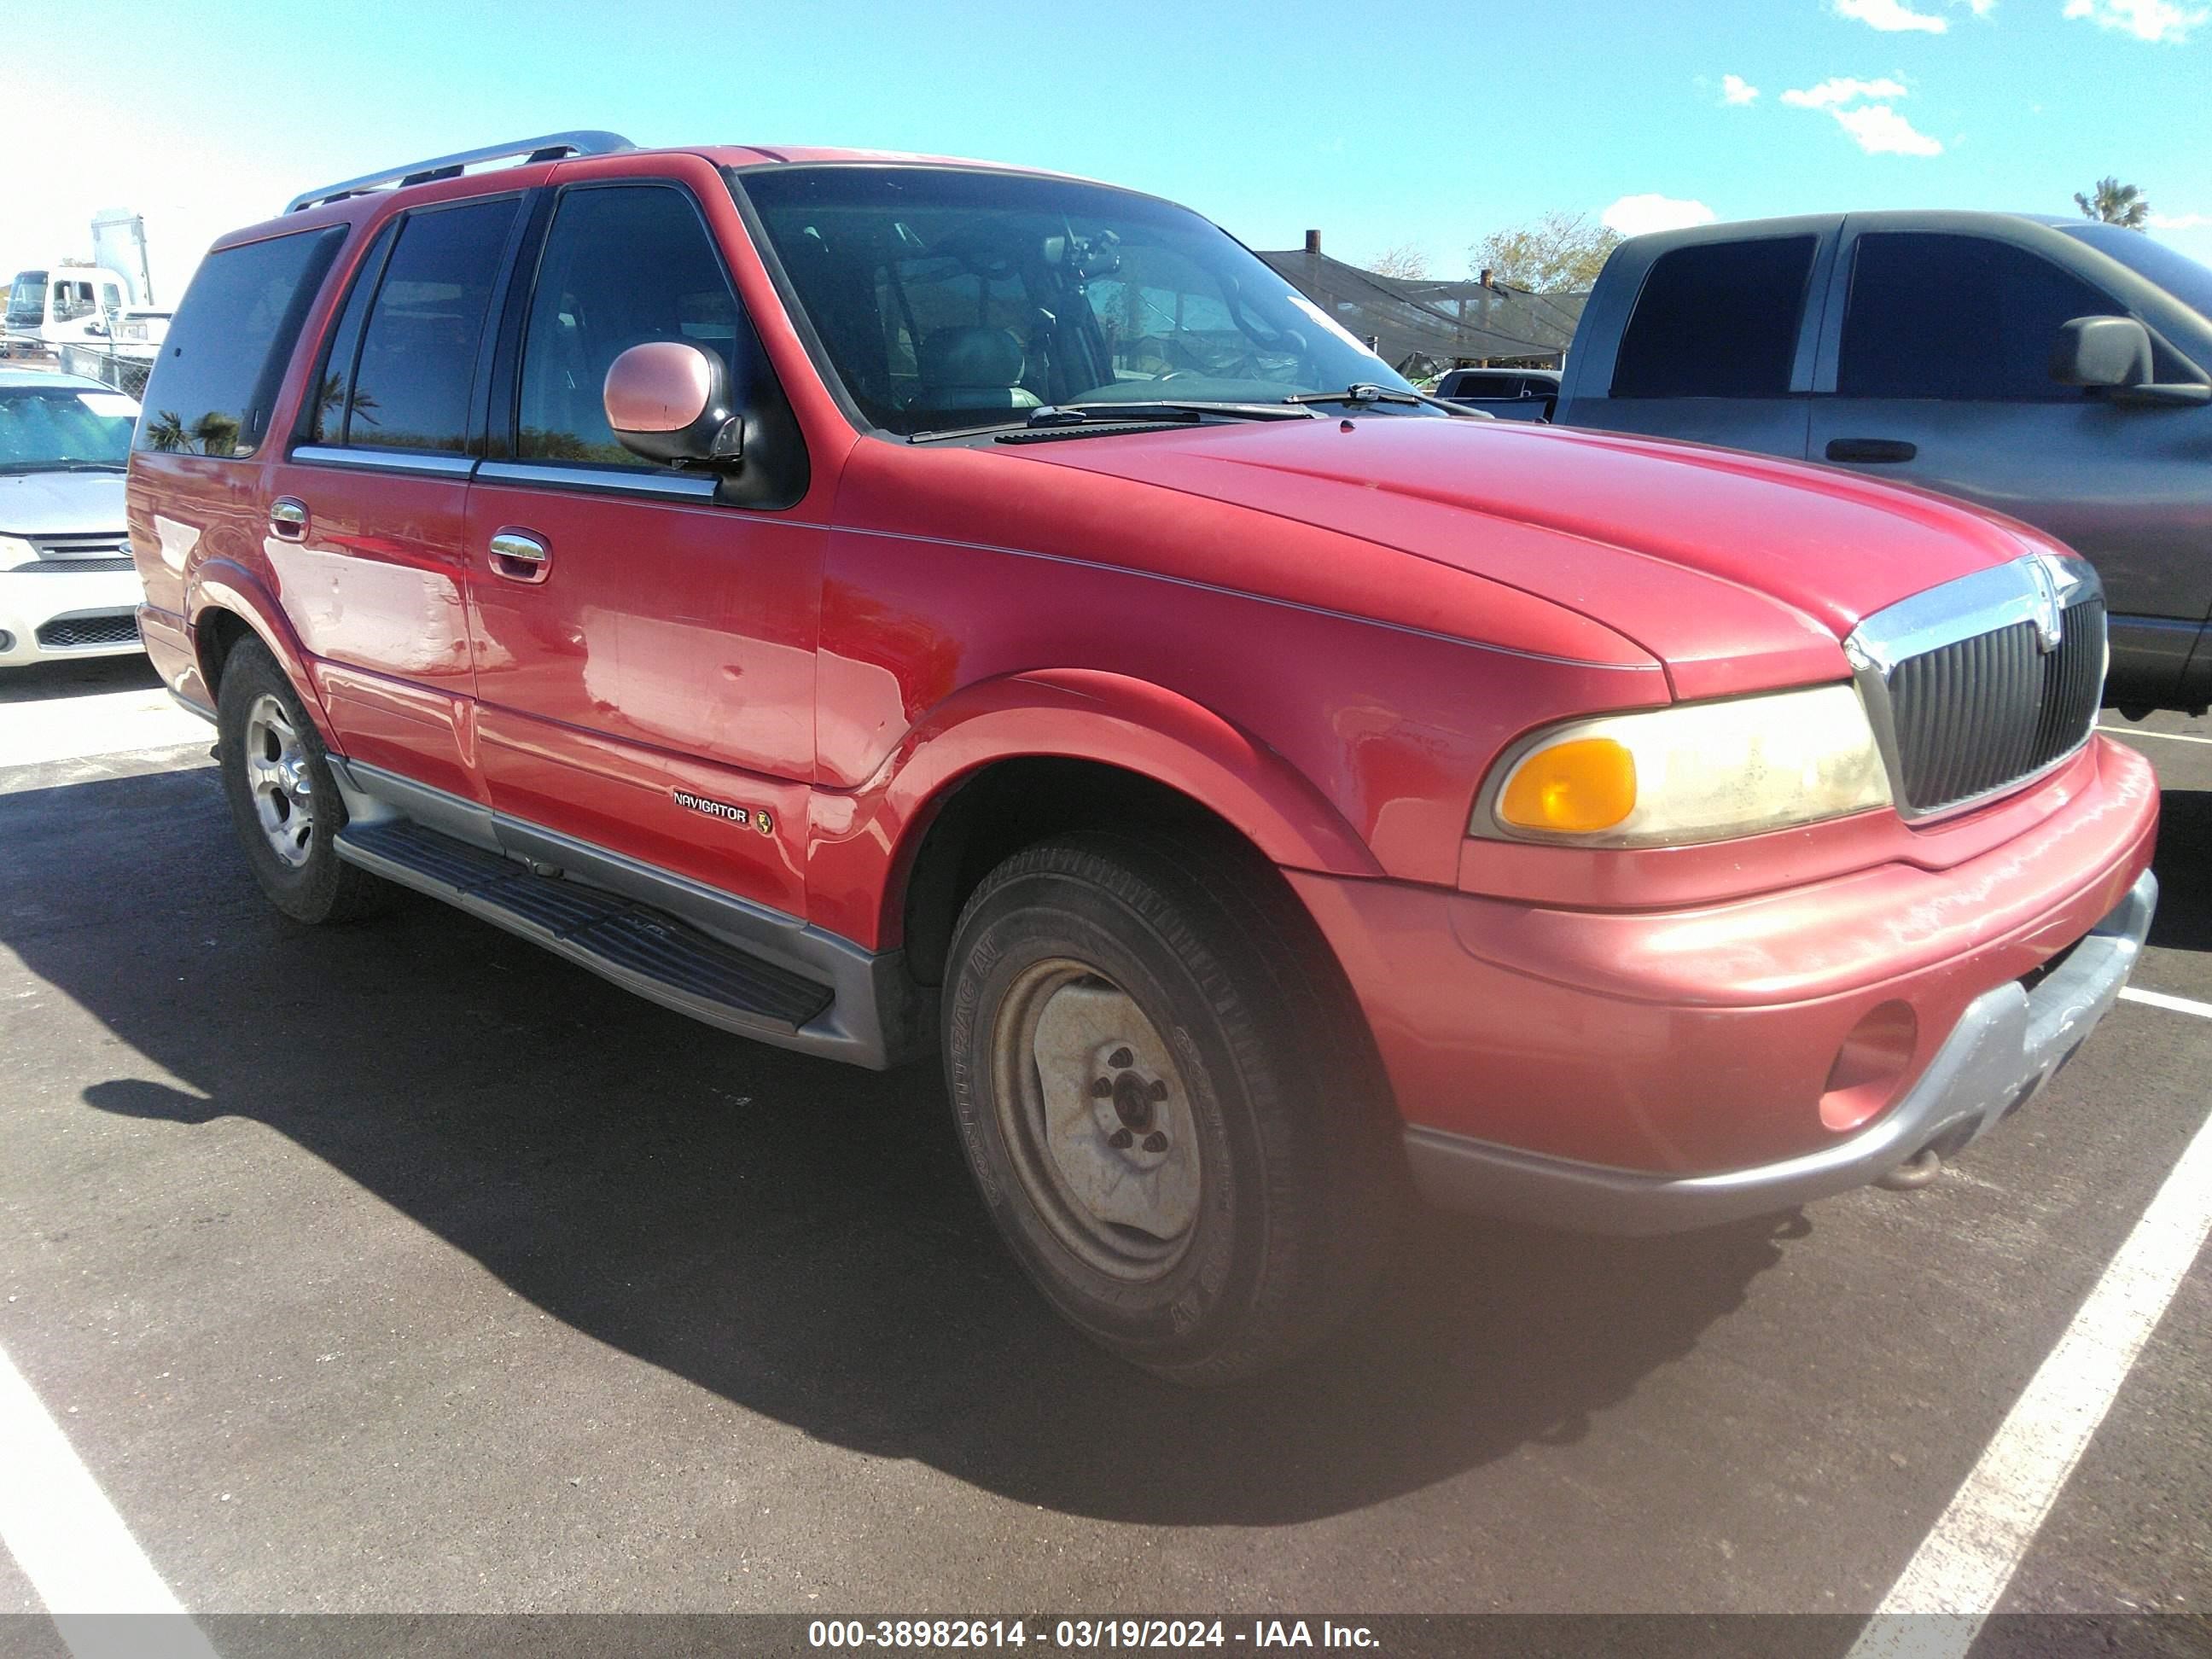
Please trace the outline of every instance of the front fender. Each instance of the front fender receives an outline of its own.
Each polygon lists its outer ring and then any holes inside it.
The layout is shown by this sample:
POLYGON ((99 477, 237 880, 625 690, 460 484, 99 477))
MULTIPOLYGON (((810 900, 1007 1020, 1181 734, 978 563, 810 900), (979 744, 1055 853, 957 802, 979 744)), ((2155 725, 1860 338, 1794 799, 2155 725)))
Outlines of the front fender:
POLYGON ((852 792, 817 792, 808 852, 808 879, 814 921, 868 945, 885 949, 899 939, 904 879, 929 823, 963 781, 998 760, 1045 757, 1084 760, 1123 768, 1190 798, 1226 820, 1276 865, 1349 876, 1380 875, 1375 856, 1334 806, 1278 753, 1220 716, 1185 697, 1148 682, 1099 670, 1029 671, 966 687, 915 724, 869 782, 852 792))

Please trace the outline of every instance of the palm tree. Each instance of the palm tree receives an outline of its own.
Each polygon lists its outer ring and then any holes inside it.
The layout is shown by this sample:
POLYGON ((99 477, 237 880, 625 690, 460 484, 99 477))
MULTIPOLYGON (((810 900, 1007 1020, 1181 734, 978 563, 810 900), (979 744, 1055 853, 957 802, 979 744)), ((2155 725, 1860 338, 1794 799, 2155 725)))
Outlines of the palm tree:
POLYGON ((2098 181, 2092 194, 2075 193, 2074 198, 2083 216, 2092 220, 2141 230, 2150 214, 2150 205, 2136 185, 2121 184, 2116 177, 2108 176, 2098 181))
POLYGON ((179 415, 173 411, 161 410, 148 425, 148 441, 153 449, 172 453, 190 453, 191 440, 179 415))

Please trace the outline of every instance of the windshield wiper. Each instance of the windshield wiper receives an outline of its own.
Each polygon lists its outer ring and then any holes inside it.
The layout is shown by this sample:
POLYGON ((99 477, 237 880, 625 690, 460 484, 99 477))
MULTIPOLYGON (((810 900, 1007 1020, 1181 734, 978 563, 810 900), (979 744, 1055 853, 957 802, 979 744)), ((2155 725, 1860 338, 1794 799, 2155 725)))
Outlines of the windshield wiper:
POLYGON ((1362 382, 1351 385, 1341 392, 1301 393, 1285 398, 1286 404, 1364 404, 1384 402, 1427 405, 1455 417, 1493 420, 1497 417, 1488 411, 1470 409, 1414 390, 1385 387, 1376 384, 1362 382))
POLYGON ((1139 402, 1090 402, 1047 405, 1028 411, 1024 418, 972 427, 913 434, 908 441, 916 443, 993 435, 1006 441, 1029 441, 1030 436, 1110 435, 1116 433, 1201 424, 1208 416, 1232 420, 1262 421, 1317 418, 1311 410, 1272 404, 1213 403, 1197 400, 1149 400, 1139 402))
POLYGON ((20 475, 49 472, 106 471, 122 472, 127 471, 126 463, 52 459, 0 463, 0 474, 20 475))
POLYGON ((1095 401, 1061 404, 1032 411, 1028 425, 1055 425, 1088 420, 1157 419, 1176 415, 1201 418, 1206 416, 1247 420, 1276 420, 1314 417, 1308 412, 1280 404, 1194 400, 1095 401))

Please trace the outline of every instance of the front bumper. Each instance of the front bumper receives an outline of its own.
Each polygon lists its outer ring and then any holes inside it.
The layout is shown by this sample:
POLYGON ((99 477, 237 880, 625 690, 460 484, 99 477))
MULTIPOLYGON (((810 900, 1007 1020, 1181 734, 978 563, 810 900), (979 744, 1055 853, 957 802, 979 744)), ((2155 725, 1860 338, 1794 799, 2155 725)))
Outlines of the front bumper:
POLYGON ((131 653, 142 649, 134 617, 143 596, 137 573, 129 570, 74 573, 33 568, 0 573, 0 669, 41 662, 131 653))
POLYGON ((2156 877, 2145 870, 2120 903, 2104 917, 2059 965, 2030 988, 2016 979, 1991 988, 1971 1001, 1931 1061, 1900 1101, 1864 1128, 1814 1152, 1724 1173, 1678 1176, 1658 1176, 1530 1154, 1428 1128, 1408 1127, 1404 1140, 1412 1176, 1425 1197, 1449 1207, 1574 1229, 1632 1235, 1683 1231, 1786 1209, 1871 1182, 1929 1148, 1954 1154, 2042 1090, 2117 1001, 2151 927, 2157 896, 2156 877))
MULTIPOLYGON (((1771 1192, 1732 1203, 1727 1190, 1809 1172, 1830 1192, 1908 1159, 1988 1103, 1951 1100, 1970 1042, 1953 1034, 1990 1027, 2019 981, 2059 998, 2101 961, 2122 976, 2133 953, 2083 939, 2145 926, 2160 798, 2156 777, 2140 755, 2100 737, 2039 793, 2010 832, 1992 841, 1974 817, 1907 837, 1883 860, 1849 873, 1798 879, 1790 837, 1742 845, 1734 878, 1759 886, 1745 896, 1688 901, 1644 859, 1624 864, 1607 907, 1570 907, 1286 870, 1341 966, 1364 1014, 1425 1185, 1449 1200, 1576 1225, 1688 1226, 1796 1200, 1771 1192), (1643 887, 1662 896, 1650 908, 1629 908, 1643 887)), ((2039 1075, 2022 1038, 2021 1071, 2005 1102, 2039 1075)), ((2001 1090, 1978 1060, 1971 1078, 2001 1090)))

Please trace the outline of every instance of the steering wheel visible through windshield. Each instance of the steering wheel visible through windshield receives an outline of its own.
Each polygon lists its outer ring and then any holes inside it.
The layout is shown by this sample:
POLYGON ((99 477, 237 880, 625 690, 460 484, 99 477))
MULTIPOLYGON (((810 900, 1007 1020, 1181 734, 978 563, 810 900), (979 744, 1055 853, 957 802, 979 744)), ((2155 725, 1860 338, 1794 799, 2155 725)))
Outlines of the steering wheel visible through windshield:
POLYGON ((764 169, 732 175, 756 209, 799 302, 849 399, 873 425, 909 435, 1017 422, 1038 407, 1104 403, 1269 404, 1361 383, 1402 391, 1407 383, 1257 258, 1199 216, 1155 198, 1079 181, 969 169, 842 164, 764 169))

